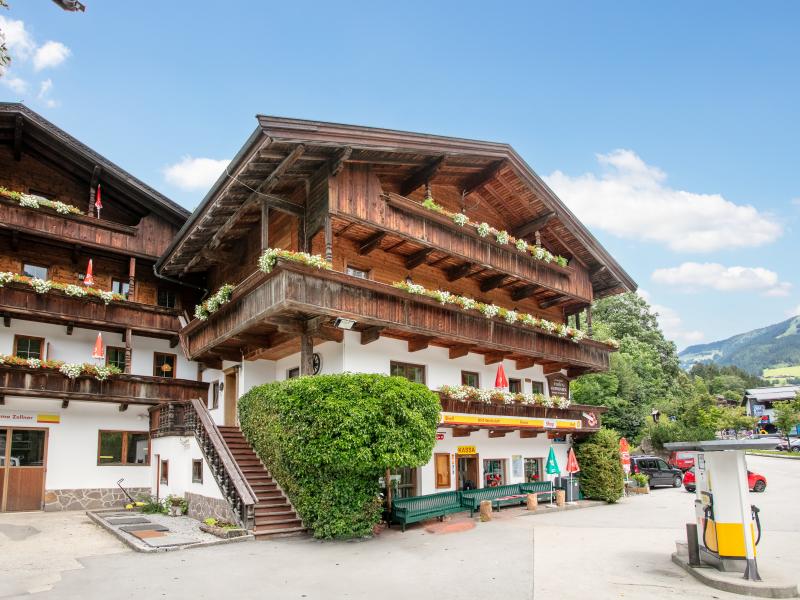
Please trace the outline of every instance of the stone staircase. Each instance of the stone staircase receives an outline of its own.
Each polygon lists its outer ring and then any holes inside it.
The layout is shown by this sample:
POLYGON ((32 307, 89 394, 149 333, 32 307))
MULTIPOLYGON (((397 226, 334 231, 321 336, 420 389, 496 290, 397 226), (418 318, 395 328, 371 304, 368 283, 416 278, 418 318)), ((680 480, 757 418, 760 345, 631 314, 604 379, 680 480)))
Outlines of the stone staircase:
POLYGON ((257 539, 298 535, 306 531, 301 520, 285 495, 245 438, 238 427, 218 426, 218 429, 230 452, 257 498, 257 502, 254 509, 255 523, 253 533, 257 539))

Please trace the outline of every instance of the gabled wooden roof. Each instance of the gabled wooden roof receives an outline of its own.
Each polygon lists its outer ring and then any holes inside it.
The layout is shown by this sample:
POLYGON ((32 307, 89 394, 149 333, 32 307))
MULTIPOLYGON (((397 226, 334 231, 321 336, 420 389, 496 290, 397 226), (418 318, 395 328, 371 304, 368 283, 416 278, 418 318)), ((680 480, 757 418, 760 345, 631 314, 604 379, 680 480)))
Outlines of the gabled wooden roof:
POLYGON ((476 197, 499 217, 510 232, 523 236, 539 231, 543 242, 551 251, 575 258, 589 267, 596 297, 636 289, 636 283, 555 194, 508 144, 472 140, 367 127, 259 115, 257 128, 184 226, 156 266, 165 273, 179 274, 205 268, 203 261, 196 258, 218 229, 232 218, 245 218, 242 207, 260 185, 270 178, 270 193, 288 201, 297 200, 297 190, 322 169, 338 169, 344 163, 369 164, 384 185, 404 195, 413 194, 427 181, 436 186, 451 186, 453 190, 476 197))
POLYGON ((189 216, 189 211, 171 200, 64 131, 39 114, 20 103, 0 103, 0 143, 13 145, 14 151, 29 154, 54 166, 87 183, 91 181, 96 168, 100 168, 99 177, 103 187, 125 198, 129 204, 128 208, 143 215, 152 212, 177 226, 183 224, 189 216))

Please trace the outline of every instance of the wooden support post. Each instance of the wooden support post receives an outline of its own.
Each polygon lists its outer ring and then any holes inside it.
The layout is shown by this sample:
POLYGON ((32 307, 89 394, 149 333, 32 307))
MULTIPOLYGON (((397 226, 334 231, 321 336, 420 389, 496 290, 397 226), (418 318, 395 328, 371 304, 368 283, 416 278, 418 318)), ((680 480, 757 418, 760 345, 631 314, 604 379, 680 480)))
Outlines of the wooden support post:
POLYGON ((8 315, 3 315, 3 323, 5 327, 10 327, 11 323, 11 317, 8 315))
POLYGON ((591 338, 593 332, 592 325, 592 307, 591 305, 587 307, 586 311, 587 333, 591 338))
POLYGON ((313 375, 313 338, 311 334, 305 333, 300 335, 300 375, 313 375))
POLYGON ((127 375, 131 373, 132 341, 132 329, 128 327, 125 331, 125 366, 124 371, 127 375))
POLYGON ((574 315, 575 319, 575 327, 576 329, 580 329, 581 325, 580 314, 580 312, 579 312, 574 315))
POLYGON ((118 412, 123 412, 127 411, 128 407, 128 404, 126 403, 121 403, 118 410, 120 411, 118 412))
POLYGON ((136 257, 131 256, 129 260, 129 285, 128 300, 134 302, 136 297, 135 292, 136 268, 136 257))
POLYGON ((63 409, 67 409, 69 405, 69 400, 65 400, 62 400, 61 408, 63 409))
POLYGON ((332 253, 332 221, 329 213, 325 216, 324 227, 325 257, 328 262, 332 262, 333 258, 332 253))
POLYGON ((373 342, 379 339, 383 327, 374 326, 366 329, 361 332, 361 337, 360 341, 361 345, 365 345, 373 342))
POLYGON ((391 512, 392 506, 392 493, 391 470, 388 468, 385 469, 386 496, 387 510, 391 512))
POLYGON ((269 205, 265 202, 261 202, 261 216, 260 220, 261 232, 261 249, 262 253, 269 248, 269 205))
POLYGON ((68 336, 73 334, 74 326, 74 322, 68 322, 66 328, 66 333, 68 336))
POLYGON ((449 359, 455 359, 463 357, 468 355, 473 346, 467 344, 463 344, 455 346, 449 348, 449 359))
POLYGON ((5 403, 5 395, 1 394, 0 395, 0 405, 4 405, 5 403))

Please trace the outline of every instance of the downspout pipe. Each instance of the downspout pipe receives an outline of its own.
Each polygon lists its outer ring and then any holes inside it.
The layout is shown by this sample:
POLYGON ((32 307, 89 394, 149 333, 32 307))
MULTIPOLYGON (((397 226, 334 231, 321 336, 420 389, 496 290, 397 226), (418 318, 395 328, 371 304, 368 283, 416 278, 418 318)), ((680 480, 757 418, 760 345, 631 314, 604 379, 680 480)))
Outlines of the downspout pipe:
POLYGON ((163 280, 168 281, 175 284, 186 287, 203 292, 201 299, 201 301, 207 297, 209 292, 207 288, 188 283, 165 275, 163 275, 158 272, 156 264, 153 264, 153 272, 156 277, 163 280))

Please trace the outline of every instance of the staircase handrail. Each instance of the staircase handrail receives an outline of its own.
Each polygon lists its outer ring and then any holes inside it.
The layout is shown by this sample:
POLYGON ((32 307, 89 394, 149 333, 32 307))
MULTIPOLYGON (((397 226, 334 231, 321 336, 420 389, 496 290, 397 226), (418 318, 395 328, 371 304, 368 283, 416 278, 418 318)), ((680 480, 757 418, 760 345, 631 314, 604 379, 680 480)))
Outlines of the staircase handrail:
MULTIPOLYGON (((205 404, 202 400, 196 398, 191 400, 191 404, 197 417, 197 424, 203 428, 232 484, 242 504, 246 507, 254 507, 257 502, 257 496, 247 481, 224 440, 216 424, 209 413, 205 404)), ((246 515, 242 513, 242 520, 247 519, 246 515)))

